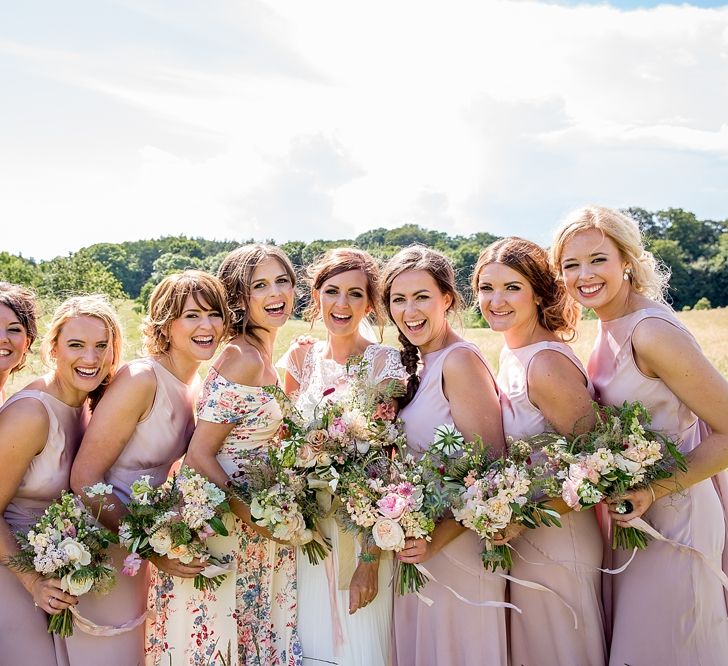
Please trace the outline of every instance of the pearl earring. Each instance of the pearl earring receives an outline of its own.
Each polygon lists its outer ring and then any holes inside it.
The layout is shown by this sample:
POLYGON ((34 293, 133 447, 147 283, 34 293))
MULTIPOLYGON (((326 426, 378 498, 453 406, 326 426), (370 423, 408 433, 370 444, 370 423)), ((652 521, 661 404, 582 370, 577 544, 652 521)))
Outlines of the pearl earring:
POLYGON ((631 273, 631 269, 628 267, 624 269, 623 278, 624 281, 628 281, 630 279, 631 273))

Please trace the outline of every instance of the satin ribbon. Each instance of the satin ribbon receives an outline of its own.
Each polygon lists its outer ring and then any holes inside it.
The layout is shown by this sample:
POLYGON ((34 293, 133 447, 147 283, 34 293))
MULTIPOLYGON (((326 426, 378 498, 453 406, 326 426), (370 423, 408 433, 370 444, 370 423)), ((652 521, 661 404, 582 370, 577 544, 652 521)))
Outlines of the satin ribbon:
POLYGON ((74 618, 74 622, 75 626, 85 633, 93 636, 108 637, 114 636, 129 632, 139 626, 147 619, 148 611, 136 618, 120 625, 98 625, 82 616, 75 607, 70 607, 70 611, 74 618))
MULTIPOLYGON (((479 602, 470 600, 464 597, 451 587, 438 581, 432 573, 420 563, 414 565, 428 580, 440 585, 447 590, 459 600, 469 605, 477 607, 504 608, 509 608, 519 613, 523 613, 520 608, 508 602, 490 601, 479 602)), ((430 599, 419 592, 416 592, 417 597, 427 605, 432 606, 434 602, 430 599)))
MULTIPOLYGON (((617 569, 613 569, 596 567, 592 565, 574 560, 554 560, 538 549, 550 562, 534 562, 529 560, 520 554, 517 549, 510 544, 506 545, 523 561, 531 565, 538 566, 550 566, 551 564, 564 565, 575 565, 591 571, 598 571, 605 574, 614 575, 622 573, 633 561, 638 549, 635 547, 628 561, 623 565, 617 569)), ((536 548, 531 542, 525 539, 532 547, 536 548)))
POLYGON ((578 630, 578 617, 572 606, 565 601, 560 595, 553 590, 541 584, 530 581, 523 580, 510 575, 509 574, 499 573, 501 577, 509 581, 527 588, 535 590, 549 593, 556 597, 571 613, 574 621, 574 629, 578 630))

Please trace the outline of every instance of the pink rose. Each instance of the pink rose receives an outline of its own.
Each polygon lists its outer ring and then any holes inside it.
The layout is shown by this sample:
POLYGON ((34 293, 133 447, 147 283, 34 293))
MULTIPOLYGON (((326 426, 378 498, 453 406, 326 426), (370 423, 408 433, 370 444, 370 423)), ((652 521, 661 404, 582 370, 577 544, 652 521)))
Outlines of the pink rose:
POLYGON ((214 529, 208 524, 210 523, 205 523, 197 532, 198 537, 202 540, 206 540, 207 538, 212 537, 215 533, 214 529))
POLYGON ((395 521, 399 519, 408 507, 408 501, 404 498, 396 494, 392 493, 383 497, 377 501, 377 507, 382 515, 395 521))
POLYGON ((317 429, 311 431, 306 434, 305 438, 306 442, 316 449, 319 450, 328 439, 329 436, 326 430, 317 429))
POLYGON ((571 480, 572 479, 567 479, 562 486, 562 497, 569 507, 577 511, 581 509, 578 493, 577 494, 578 483, 571 480))
POLYGON ((388 402, 384 403, 379 403, 376 408, 373 414, 373 418, 386 421, 393 421, 396 415, 396 409, 393 403, 388 402))
POLYGON ((140 556, 136 553, 132 553, 126 557, 123 562, 122 574, 128 576, 135 576, 138 572, 141 566, 142 560, 140 556))
POLYGON ((377 546, 383 550, 391 550, 398 551, 404 549, 405 539, 404 532, 399 524, 389 519, 379 519, 372 528, 372 536, 377 546))

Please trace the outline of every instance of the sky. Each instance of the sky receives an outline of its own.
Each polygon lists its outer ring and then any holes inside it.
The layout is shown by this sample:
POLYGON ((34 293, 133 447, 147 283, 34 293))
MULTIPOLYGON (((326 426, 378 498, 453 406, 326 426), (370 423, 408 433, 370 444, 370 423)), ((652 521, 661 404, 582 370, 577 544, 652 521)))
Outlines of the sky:
POLYGON ((221 239, 300 240, 351 238, 368 229, 412 223, 454 234, 518 234, 546 244, 560 219, 573 208, 590 203, 657 210, 675 206, 693 211, 702 219, 728 219, 728 5, 710 0, 695 4, 621 0, 590 2, 518 0, 268 0, 125 0, 5 1, 0 4, 0 250, 44 260, 93 244, 175 235, 221 239))

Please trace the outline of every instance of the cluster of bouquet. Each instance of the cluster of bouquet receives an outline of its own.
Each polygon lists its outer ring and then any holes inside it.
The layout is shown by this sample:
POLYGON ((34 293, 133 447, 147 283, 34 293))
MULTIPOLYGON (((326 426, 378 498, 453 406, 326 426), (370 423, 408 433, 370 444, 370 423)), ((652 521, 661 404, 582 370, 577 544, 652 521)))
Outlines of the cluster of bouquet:
POLYGON ((541 525, 560 527, 559 514, 546 506, 542 499, 541 481, 543 469, 530 466, 531 446, 523 440, 508 441, 508 456, 495 457, 481 441, 467 442, 453 426, 445 425, 435 429, 435 437, 427 455, 428 464, 440 475, 442 491, 455 519, 478 534, 484 542, 482 560, 486 569, 509 569, 512 565, 511 549, 506 545, 497 545, 492 542, 511 523, 517 523, 529 528, 535 528, 541 525))
MULTIPOLYGON (((443 510, 439 495, 434 489, 433 482, 427 475, 427 470, 409 454, 403 452, 392 460, 378 453, 372 453, 359 463, 349 465, 342 473, 339 493, 342 505, 339 512, 342 523, 349 529, 361 535, 365 545, 374 544, 383 550, 399 551, 404 548, 406 538, 430 540, 436 522, 443 510)), ((397 589, 401 595, 419 590, 427 580, 414 564, 400 563, 397 574, 397 589)))
MULTIPOLYGON (((120 523, 119 536, 121 544, 130 550, 131 554, 125 559, 123 573, 134 576, 138 571, 142 558, 147 559, 157 554, 189 564, 195 558, 207 562, 211 559, 205 544, 206 539, 215 534, 225 536, 229 534, 222 520, 223 514, 230 511, 225 492, 199 474, 184 465, 178 475, 169 478, 158 488, 151 487, 149 475, 143 476, 131 485, 131 500, 127 506, 129 512, 120 523)), ((194 577, 195 588, 202 590, 215 590, 224 578, 224 574, 210 575, 203 572, 194 577)))
MULTIPOLYGON (((685 459, 673 441, 648 427, 651 420, 649 413, 640 402, 625 403, 619 408, 594 406, 597 413, 597 423, 593 430, 569 439, 555 435, 543 434, 540 439, 552 440, 542 447, 556 473, 549 485, 549 495, 561 497, 574 511, 592 507, 608 497, 619 497, 627 491, 670 476, 674 468, 686 470, 685 459)), ((646 548, 648 536, 640 530, 616 526, 614 532, 612 548, 646 548)), ((626 501, 617 505, 617 512, 629 513, 632 509, 626 501)))
MULTIPOLYGON (((43 576, 60 579, 62 590, 77 597, 91 591, 100 593, 107 592, 115 582, 115 572, 104 550, 112 543, 118 542, 116 535, 98 524, 81 500, 71 493, 64 491, 59 499, 48 507, 44 514, 28 533, 16 535, 21 552, 9 558, 8 566, 23 572, 35 571, 43 576)), ((66 637, 73 635, 73 620, 71 610, 67 609, 50 617, 48 631, 66 637)), ((103 483, 86 489, 87 497, 112 493, 111 488, 103 483)))

